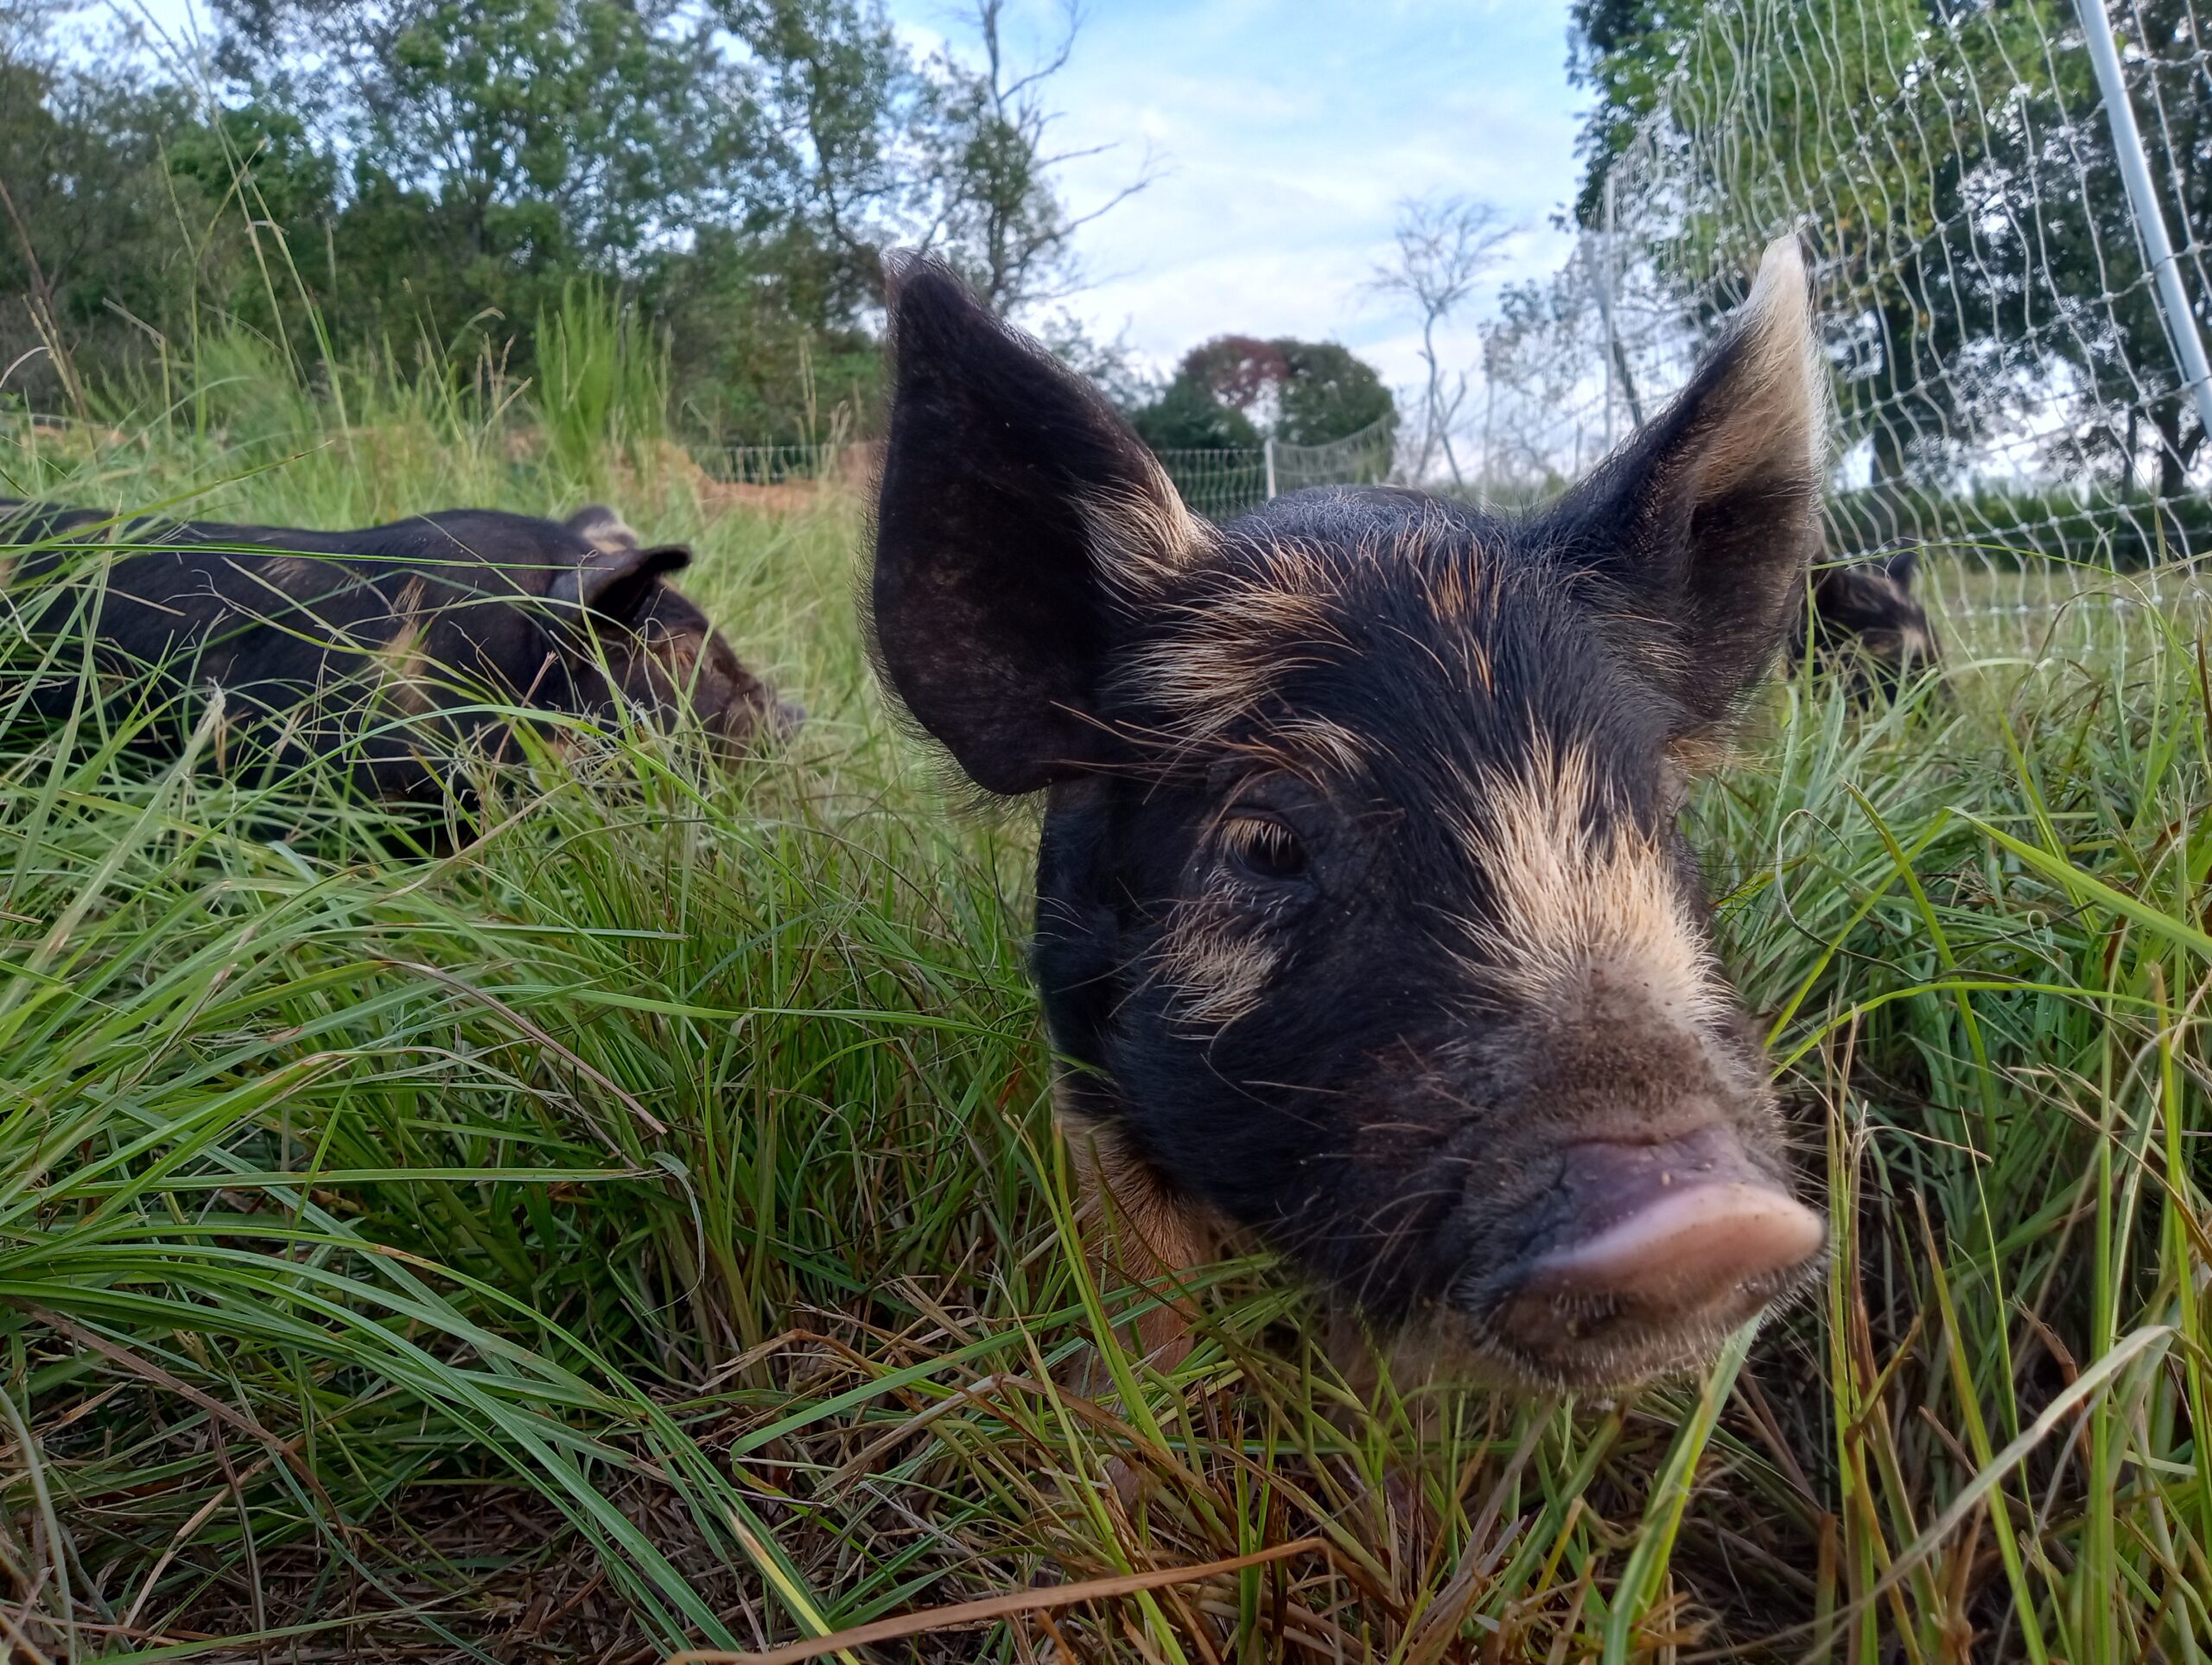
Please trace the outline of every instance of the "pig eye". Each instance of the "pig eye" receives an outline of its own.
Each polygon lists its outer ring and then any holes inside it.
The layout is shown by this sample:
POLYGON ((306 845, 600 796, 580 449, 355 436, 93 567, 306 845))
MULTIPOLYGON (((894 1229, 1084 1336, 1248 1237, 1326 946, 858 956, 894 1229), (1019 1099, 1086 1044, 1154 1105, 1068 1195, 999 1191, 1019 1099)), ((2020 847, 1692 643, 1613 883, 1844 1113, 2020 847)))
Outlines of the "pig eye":
POLYGON ((1304 878, 1308 867, 1308 856, 1303 842, 1289 827, 1274 817, 1249 814, 1234 814, 1223 823, 1222 842, 1230 865, 1246 877, 1267 882, 1282 882, 1304 878))

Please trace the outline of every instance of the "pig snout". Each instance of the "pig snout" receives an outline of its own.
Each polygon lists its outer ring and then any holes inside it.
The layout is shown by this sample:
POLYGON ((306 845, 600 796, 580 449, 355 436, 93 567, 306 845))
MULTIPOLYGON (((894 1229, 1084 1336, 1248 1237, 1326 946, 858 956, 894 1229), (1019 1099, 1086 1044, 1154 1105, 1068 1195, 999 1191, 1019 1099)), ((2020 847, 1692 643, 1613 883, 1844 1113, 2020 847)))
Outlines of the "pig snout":
POLYGON ((1693 1363, 1717 1338, 1796 1287, 1817 1262, 1825 1242, 1825 1222, 1789 1193, 1785 1183, 1752 1162, 1735 1131, 1717 1124, 1654 1143, 1583 1141, 1566 1146, 1542 1244, 1522 1261, 1516 1283, 1493 1319, 1500 1338, 1546 1373, 1569 1382, 1628 1382, 1693 1363))

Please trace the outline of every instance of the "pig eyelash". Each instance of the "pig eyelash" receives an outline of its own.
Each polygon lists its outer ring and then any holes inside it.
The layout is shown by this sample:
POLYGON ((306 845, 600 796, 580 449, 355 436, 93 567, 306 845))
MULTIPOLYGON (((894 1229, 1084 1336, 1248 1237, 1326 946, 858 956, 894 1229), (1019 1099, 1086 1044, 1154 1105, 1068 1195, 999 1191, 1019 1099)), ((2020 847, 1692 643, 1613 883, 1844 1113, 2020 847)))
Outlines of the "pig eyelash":
POLYGON ((1292 829, 1274 817, 1250 813, 1233 813, 1221 824, 1221 845, 1230 865, 1240 876, 1268 883, 1283 883, 1305 878, 1310 863, 1304 843, 1292 829))

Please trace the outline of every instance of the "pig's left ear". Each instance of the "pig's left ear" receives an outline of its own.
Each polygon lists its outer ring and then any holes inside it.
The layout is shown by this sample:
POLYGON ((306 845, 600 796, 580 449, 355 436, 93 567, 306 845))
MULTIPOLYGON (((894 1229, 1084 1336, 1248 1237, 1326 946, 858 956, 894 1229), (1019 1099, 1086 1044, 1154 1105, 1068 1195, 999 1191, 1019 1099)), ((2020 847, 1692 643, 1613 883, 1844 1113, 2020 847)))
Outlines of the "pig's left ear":
POLYGON ((686 546, 671 544, 642 549, 632 543, 596 545, 578 556, 575 566, 556 575, 548 590, 548 600, 563 610, 577 609, 596 620, 626 626, 635 625, 664 576, 690 564, 692 551, 686 546))
POLYGON ((1618 637, 1676 702, 1683 734, 1711 728, 1766 668, 1801 607, 1806 568, 1821 542, 1821 509, 1827 454, 1827 374, 1814 334, 1806 264, 1794 236, 1767 248, 1749 298, 1684 392, 1555 509, 1548 527, 1565 557, 1599 580, 1598 603, 1616 616, 1618 637))
POLYGON ((917 723, 944 746, 969 780, 990 794, 1017 797, 1099 766, 1113 751, 1097 709, 1121 624, 1121 598, 1149 571, 1173 569, 1201 536, 1160 467, 1127 424, 1087 384, 993 316, 951 270, 918 258, 894 268, 891 307, 893 384, 868 604, 880 672, 917 723))

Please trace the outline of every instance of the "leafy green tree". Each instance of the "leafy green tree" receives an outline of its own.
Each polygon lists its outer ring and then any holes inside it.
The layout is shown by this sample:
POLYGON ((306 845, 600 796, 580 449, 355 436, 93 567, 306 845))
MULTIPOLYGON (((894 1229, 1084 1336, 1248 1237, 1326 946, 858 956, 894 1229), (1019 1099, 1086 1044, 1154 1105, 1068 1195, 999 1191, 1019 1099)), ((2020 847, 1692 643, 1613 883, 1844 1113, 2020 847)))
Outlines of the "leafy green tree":
POLYGON ((99 377, 189 336, 210 316, 247 327, 302 365, 327 343, 342 357, 423 343, 450 359, 483 349, 515 371, 535 367, 534 328, 575 293, 617 297, 672 347, 673 393, 696 425, 743 439, 806 438, 874 404, 885 249, 921 244, 954 261, 1005 310, 1036 306, 1077 280, 1071 235, 1087 219, 1060 202, 1045 89, 1072 50, 1076 18, 1044 58, 1021 67, 1002 35, 999 0, 977 0, 975 52, 918 60, 873 0, 216 0, 226 106, 108 63, 95 78, 53 46, 48 0, 0 0, 0 340, 48 401, 79 360, 99 377))
POLYGON ((554 302, 569 276, 632 269, 650 247, 698 222, 750 145, 750 105, 707 20, 674 4, 593 0, 221 0, 226 62, 264 99, 312 120, 323 140, 355 157, 350 191, 333 232, 343 315, 367 333, 429 324, 448 328, 481 310, 518 321, 554 302))
POLYGON ((1223 403, 1201 380, 1178 374, 1152 403, 1133 413, 1132 423, 1141 438, 1153 450, 1236 448, 1258 446, 1262 435, 1249 416, 1234 406, 1223 403))
POLYGON ((680 415, 689 427, 730 442, 810 442, 826 437, 842 406, 849 421, 876 409, 882 382, 882 356, 874 335, 864 326, 846 254, 814 240, 815 229, 800 224, 775 238, 751 237, 722 226, 702 231, 692 248, 649 260, 640 284, 641 308, 674 340, 673 390, 680 415))
POLYGON ((1275 344, 1283 353, 1287 371, 1281 390, 1274 437, 1298 445, 1321 445, 1376 429, 1376 448, 1387 454, 1398 421, 1395 400, 1375 368, 1336 342, 1313 343, 1285 340, 1275 344))
POLYGON ((276 253, 289 227, 314 226, 327 209, 329 174, 296 124, 259 107, 226 111, 212 121, 195 99, 135 72, 126 56, 91 70, 35 33, 12 33, 0 49, 0 367, 10 372, 0 392, 43 410, 84 403, 86 385, 127 375, 162 348, 185 340, 203 312, 279 335, 303 309, 297 285, 282 289, 259 257, 276 253))
POLYGON ((1188 351, 1167 386, 1132 416, 1139 433, 1154 449, 1235 448, 1257 445, 1264 435, 1290 443, 1317 446, 1373 429, 1377 450, 1387 455, 1398 422, 1395 399, 1376 370, 1339 344, 1281 338, 1272 340, 1231 334, 1214 338, 1188 351))
MULTIPOLYGON (((907 152, 924 89, 917 72, 878 0, 724 0, 721 21, 747 51, 744 83, 755 127, 737 192, 720 226, 747 244, 743 261, 775 292, 775 308, 817 332, 848 330, 881 297, 881 251, 908 235, 915 212, 912 158, 907 152)), ((734 254, 724 244, 714 261, 727 269, 734 254)))

